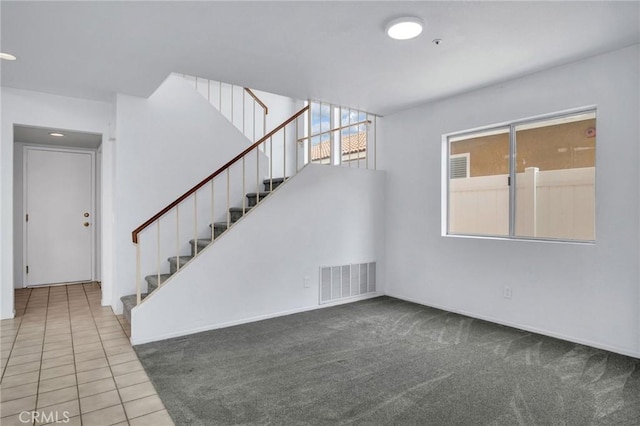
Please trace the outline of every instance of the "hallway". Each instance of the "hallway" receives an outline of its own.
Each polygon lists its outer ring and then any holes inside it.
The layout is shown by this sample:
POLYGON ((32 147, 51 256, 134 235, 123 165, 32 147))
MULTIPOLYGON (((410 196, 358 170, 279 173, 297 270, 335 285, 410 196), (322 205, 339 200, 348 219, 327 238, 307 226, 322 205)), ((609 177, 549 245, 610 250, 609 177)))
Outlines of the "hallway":
POLYGON ((100 306, 101 291, 98 283, 87 283, 28 289, 17 289, 15 293, 16 319, 1 321, 0 340, 0 401, 0 422, 3 426, 63 422, 68 425, 174 425, 129 342, 129 326, 122 316, 116 316, 110 307, 100 306))

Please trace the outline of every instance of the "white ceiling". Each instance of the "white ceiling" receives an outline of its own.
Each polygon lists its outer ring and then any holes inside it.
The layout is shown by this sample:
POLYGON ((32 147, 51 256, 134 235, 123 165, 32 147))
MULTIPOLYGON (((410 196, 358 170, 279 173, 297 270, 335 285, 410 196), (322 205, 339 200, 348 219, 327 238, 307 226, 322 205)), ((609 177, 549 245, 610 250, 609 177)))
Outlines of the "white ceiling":
POLYGON ((116 92, 147 97, 170 72, 187 73, 302 99, 311 98, 384 114, 572 61, 640 42, 640 2, 456 2, 343 1, 333 2, 210 2, 129 2, 57 1, 37 2, 1 1, 1 50, 18 56, 17 62, 2 61, 2 85, 63 95, 110 101, 116 92), (418 39, 402 42, 389 39, 382 30, 389 19, 408 14, 425 19, 427 27, 418 39), (438 47, 432 43, 434 38, 444 39, 438 47))
POLYGON ((29 126, 14 125, 14 142, 18 142, 30 144, 60 146, 75 148, 85 148, 96 149, 101 145, 102 137, 100 134, 96 134, 80 132, 63 129, 46 128, 29 126), (50 135, 51 132, 58 132, 63 134, 63 137, 55 137, 50 135))

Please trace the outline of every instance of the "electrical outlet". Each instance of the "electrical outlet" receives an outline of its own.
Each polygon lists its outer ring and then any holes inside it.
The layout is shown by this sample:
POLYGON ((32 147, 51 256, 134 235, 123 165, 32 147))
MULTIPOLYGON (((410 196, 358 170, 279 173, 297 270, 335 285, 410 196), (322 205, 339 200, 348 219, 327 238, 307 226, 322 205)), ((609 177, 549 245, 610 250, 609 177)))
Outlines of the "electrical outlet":
POLYGON ((309 288, 310 284, 310 277, 306 276, 304 277, 303 286, 305 288, 309 288))
POLYGON ((512 288, 509 286, 505 286, 504 289, 503 294, 504 298, 509 299, 513 298, 512 297, 512 288))

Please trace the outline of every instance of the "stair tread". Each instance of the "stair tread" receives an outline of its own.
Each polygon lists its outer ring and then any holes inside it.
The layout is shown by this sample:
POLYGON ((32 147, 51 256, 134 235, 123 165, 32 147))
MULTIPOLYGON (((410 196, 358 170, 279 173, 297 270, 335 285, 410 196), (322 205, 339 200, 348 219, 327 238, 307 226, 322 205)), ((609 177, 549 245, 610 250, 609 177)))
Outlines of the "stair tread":
MULTIPOLYGON (((265 197, 269 195, 270 193, 270 191, 263 191, 265 192, 260 192, 260 197, 265 197)), ((256 197, 257 193, 255 192, 251 192, 246 194, 247 197, 256 197)))
MULTIPOLYGON (((130 309, 136 306, 137 302, 137 297, 136 293, 131 295, 127 295, 120 298, 124 305, 130 309)), ((143 299, 149 294, 147 293, 142 293, 141 295, 141 299, 143 299)))
MULTIPOLYGON (((182 255, 184 256, 179 256, 180 260, 180 262, 186 262, 192 259, 193 257, 194 256, 186 255, 182 255)), ((176 256, 172 256, 174 257, 169 257, 167 260, 170 262, 175 262, 176 260, 176 256)))
POLYGON ((154 291, 169 278, 173 274, 160 274, 160 279, 158 283, 158 276, 159 275, 155 274, 153 275, 149 275, 145 277, 145 279, 147 283, 147 292, 150 293, 154 291))
MULTIPOLYGON (((158 281, 157 280, 158 275, 156 274, 152 274, 154 275, 149 275, 145 277, 145 280, 148 281, 153 281, 154 283, 158 281)), ((161 282, 163 282, 171 276, 173 275, 171 274, 160 274, 160 278, 161 282)))
MULTIPOLYGON (((228 224, 225 220, 224 222, 216 222, 212 225, 215 227, 221 227, 226 228, 228 224)), ((231 222, 230 221, 229 226, 231 226, 235 223, 231 222)), ((210 227, 212 226, 210 223, 210 227)))
MULTIPOLYGON (((211 243, 213 239, 209 238, 198 238, 197 240, 198 246, 205 246, 211 243)), ((197 241, 195 239, 191 239, 188 243, 193 244, 197 241)))
MULTIPOLYGON (((241 207, 232 207, 228 210, 231 212, 242 212, 243 210, 243 208, 241 207)), ((245 213, 252 209, 253 207, 246 206, 244 209, 245 213)))
POLYGON ((267 178, 263 180, 263 184, 266 184, 272 181, 275 183, 281 183, 290 178, 288 177, 279 177, 277 178, 267 178))

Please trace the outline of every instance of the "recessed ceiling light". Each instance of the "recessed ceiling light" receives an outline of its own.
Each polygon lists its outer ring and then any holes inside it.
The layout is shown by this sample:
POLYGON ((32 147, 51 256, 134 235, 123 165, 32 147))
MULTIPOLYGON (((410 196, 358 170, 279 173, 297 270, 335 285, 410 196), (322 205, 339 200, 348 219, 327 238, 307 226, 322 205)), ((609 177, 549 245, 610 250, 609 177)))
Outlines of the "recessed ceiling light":
POLYGON ((13 55, 8 53, 0 52, 0 59, 8 60, 12 61, 16 60, 16 57, 13 55))
POLYGON ((386 32, 389 37, 399 40, 406 40, 414 38, 421 34, 423 28, 423 24, 422 20, 416 17, 401 17, 403 18, 398 18, 391 21, 386 25, 386 32))
POLYGON ((64 137, 64 134, 59 132, 50 132, 49 135, 55 137, 64 137))

